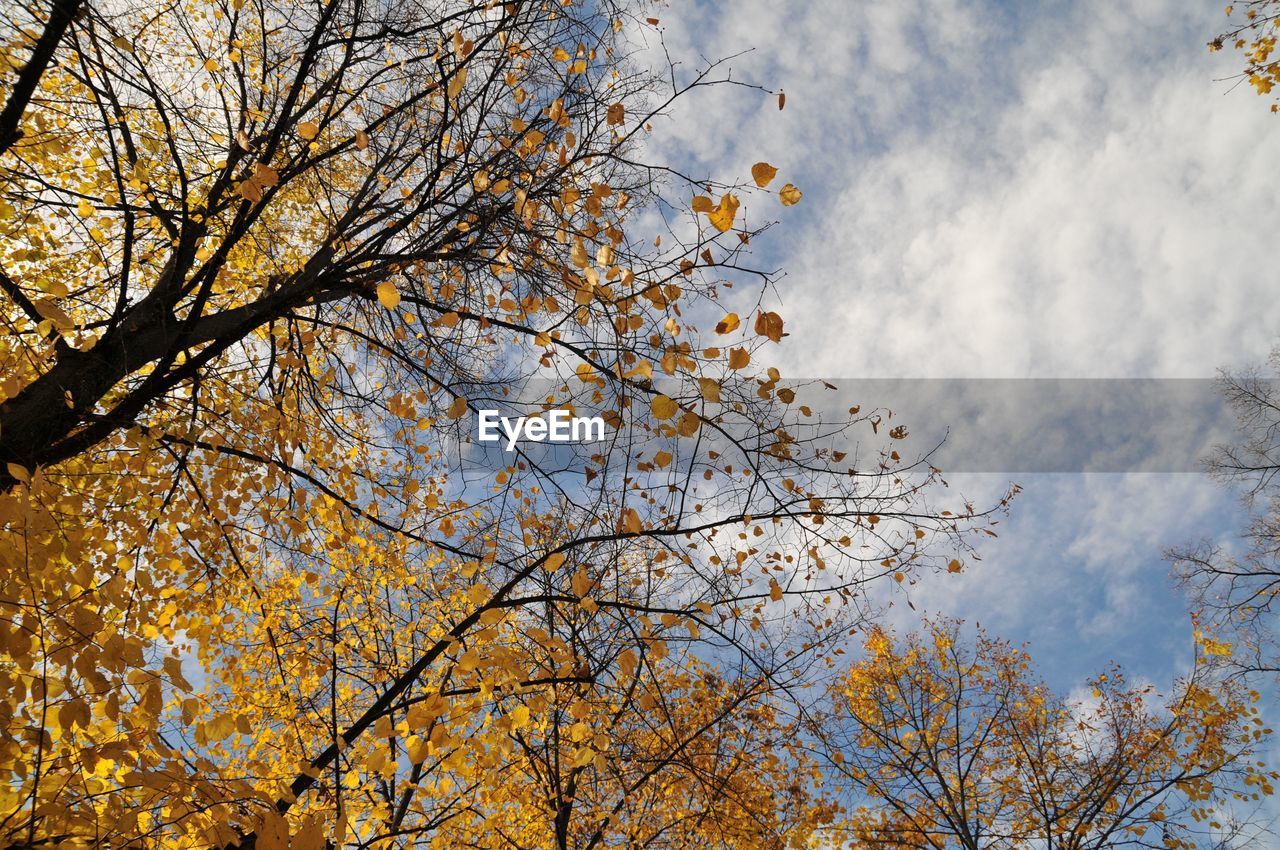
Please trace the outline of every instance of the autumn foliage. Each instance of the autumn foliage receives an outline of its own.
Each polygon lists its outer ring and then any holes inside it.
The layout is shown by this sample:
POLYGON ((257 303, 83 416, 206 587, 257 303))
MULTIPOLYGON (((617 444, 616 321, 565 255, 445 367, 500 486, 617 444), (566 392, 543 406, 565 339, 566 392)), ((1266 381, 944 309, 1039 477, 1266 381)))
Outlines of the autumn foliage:
MULTIPOLYGON (((291 1, 57 3, 14 8, 0 31, 0 290, 0 846, 641 848, 808 846, 841 820, 811 717, 851 630, 868 626, 869 592, 962 571, 970 535, 989 529, 1003 503, 977 508, 947 494, 937 470, 906 452, 901 426, 883 434, 871 407, 832 421, 805 403, 811 392, 758 361, 789 334, 768 274, 751 267, 751 240, 804 195, 766 162, 737 182, 697 180, 647 158, 646 137, 676 99, 735 82, 714 62, 695 71, 652 67, 637 54, 655 29, 649 13, 616 3, 291 1), (477 409, 598 414, 609 424, 606 440, 553 452, 483 450, 474 440, 477 409)), ((1150 770, 1169 773, 1172 744, 1150 770)))
POLYGON ((1017 848, 1030 847, 1108 848, 1130 844, 1190 850, 1206 840, 1233 847, 1232 803, 1251 803, 1272 792, 1277 776, 1252 760, 1264 730, 1255 704, 1260 695, 1221 685, 1200 668, 1162 698, 1151 686, 1131 686, 1117 669, 1096 677, 1086 698, 1062 699, 1039 681, 1026 651, 980 633, 970 640, 958 622, 932 620, 922 631, 900 639, 879 627, 869 631, 865 659, 853 665, 832 690, 833 709, 814 728, 834 774, 838 795, 848 801, 848 814, 838 827, 857 847, 1017 848))
MULTIPOLYGON (((1241 52, 1246 65, 1240 75, 1261 96, 1269 95, 1280 82, 1280 59, 1274 55, 1280 30, 1280 4, 1275 0, 1251 0, 1243 3, 1228 5, 1225 11, 1231 22, 1231 27, 1209 43, 1210 50, 1216 52, 1227 46, 1241 52)), ((1271 108, 1272 113, 1280 111, 1280 104, 1273 102, 1271 108)))

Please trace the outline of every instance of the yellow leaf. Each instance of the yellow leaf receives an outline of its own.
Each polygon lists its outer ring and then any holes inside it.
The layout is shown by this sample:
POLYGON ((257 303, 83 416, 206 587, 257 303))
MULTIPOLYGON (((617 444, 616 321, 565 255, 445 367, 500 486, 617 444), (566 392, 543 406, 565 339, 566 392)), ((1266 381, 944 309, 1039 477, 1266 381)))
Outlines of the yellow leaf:
POLYGON ((627 533, 638 534, 642 531, 642 522, 637 512, 631 508, 626 508, 623 515, 622 527, 627 533))
POLYGON ((787 183, 779 192, 779 197, 783 206, 790 206, 794 205, 800 201, 802 197, 802 192, 791 183, 787 183))
POLYGON ((93 214, 94 209, 87 199, 81 199, 77 206, 77 214, 83 218, 87 218, 93 214))
POLYGON ((428 748, 428 741, 417 736, 411 736, 406 742, 406 747, 407 753, 410 763, 415 765, 420 764, 426 759, 429 753, 428 748))
POLYGON ((735 313, 728 313, 715 327, 716 334, 726 334, 731 332, 738 328, 740 324, 740 317, 735 313))
POLYGON ((750 356, 745 348, 732 348, 729 353, 729 368, 736 370, 744 368, 750 363, 750 356))
POLYGON ((719 232, 725 232, 732 228, 736 213, 739 207, 739 200, 734 194, 727 194, 722 197, 717 208, 707 215, 711 223, 719 232))
POLYGON ((13 463, 6 463, 7 473, 13 478, 23 483, 30 483, 30 473, 23 466, 13 463))
POLYGON ((615 125, 623 123, 625 119, 625 107, 620 101, 609 106, 606 113, 606 120, 609 125, 615 125))
POLYGON ((721 398, 721 387, 718 381, 712 378, 706 377, 700 377, 698 380, 700 390, 703 397, 707 402, 719 403, 721 398))
POLYGON ((308 141, 313 140, 318 136, 319 128, 316 122, 306 121, 301 123, 297 127, 297 131, 299 136, 308 141))
POLYGON ((663 420, 669 419, 676 415, 679 409, 678 404, 670 398, 661 394, 653 396, 650 403, 651 411, 657 420, 663 420))
POLYGON ((216 72, 219 66, 217 60, 213 58, 208 58, 203 64, 204 69, 209 72, 216 72))
POLYGON ((312 814, 305 819, 302 825, 291 839, 291 850, 325 850, 327 843, 325 825, 318 815, 312 814))
POLYGON ((664 451, 658 451, 654 456, 654 463, 659 469, 664 468, 671 463, 673 456, 668 451, 662 450, 664 451))
POLYGON ((714 203, 710 197, 700 195, 693 197, 692 206, 693 212, 704 213, 711 213, 715 208, 714 203))
POLYGON ((963 569, 962 563, 958 560, 953 559, 949 563, 947 568, 949 573, 960 573, 963 569))
POLYGON ((467 398, 459 396, 452 403, 448 409, 447 413, 450 418, 456 420, 462 417, 467 412, 467 398))
POLYGON ((526 706, 520 705, 507 714, 511 729, 519 729, 528 726, 530 721, 530 709, 526 706))
POLYGON ((262 850, 287 850, 290 846, 290 832, 288 823, 282 815, 268 808, 263 815, 262 820, 256 830, 256 847, 262 850))
POLYGON ((465 66, 458 69, 450 81, 447 87, 447 96, 451 99, 457 98, 465 85, 467 78, 467 69, 465 66))
POLYGON ((769 583, 770 597, 772 601, 780 601, 783 597, 783 590, 779 583, 775 579, 771 578, 769 583))
POLYGON ((564 62, 568 61, 570 58, 570 54, 562 48, 558 47, 552 52, 552 57, 555 61, 564 62))
POLYGON ((765 187, 773 180, 777 173, 777 168, 766 162, 757 162, 752 166, 751 173, 756 185, 762 188, 765 187))
POLYGON ((358 130, 355 135, 355 145, 357 149, 362 150, 367 149, 369 142, 369 135, 364 130, 358 130))
POLYGON ((377 286, 376 291, 378 301, 384 307, 388 309, 395 309, 400 303, 401 297, 393 283, 389 281, 384 281, 377 286))
POLYGON ((470 602, 475 605, 481 605, 489 600, 491 593, 490 589, 486 586, 482 584, 475 584, 470 587, 467 592, 467 597, 470 602))
POLYGON ((546 571, 551 572, 562 566, 566 560, 566 555, 562 552, 556 552, 547 556, 543 566, 546 571))

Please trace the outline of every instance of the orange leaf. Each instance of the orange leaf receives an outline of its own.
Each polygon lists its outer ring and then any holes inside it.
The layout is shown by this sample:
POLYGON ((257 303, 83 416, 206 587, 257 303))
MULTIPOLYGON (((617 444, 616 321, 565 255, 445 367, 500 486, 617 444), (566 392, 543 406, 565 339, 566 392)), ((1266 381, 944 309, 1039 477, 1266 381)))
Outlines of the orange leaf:
POLYGON ((773 180, 777 173, 777 168, 766 162, 757 162, 752 167, 751 172, 754 180, 759 187, 766 187, 773 180))
POLYGON ((783 319, 775 312, 760 312, 757 316, 754 327, 755 333, 768 338, 775 343, 779 342, 783 334, 783 319))

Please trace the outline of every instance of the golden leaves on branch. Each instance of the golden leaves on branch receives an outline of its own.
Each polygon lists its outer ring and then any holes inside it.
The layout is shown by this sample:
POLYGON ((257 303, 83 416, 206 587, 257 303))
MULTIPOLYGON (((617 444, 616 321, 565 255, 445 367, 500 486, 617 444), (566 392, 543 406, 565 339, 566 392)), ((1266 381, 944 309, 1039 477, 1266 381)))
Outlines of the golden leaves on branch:
POLYGON ((695 213, 706 214, 711 224, 721 233, 726 232, 731 229, 738 210, 740 206, 739 198, 730 192, 722 196, 718 204, 714 202, 709 197, 701 195, 695 196, 692 202, 692 208, 695 213))

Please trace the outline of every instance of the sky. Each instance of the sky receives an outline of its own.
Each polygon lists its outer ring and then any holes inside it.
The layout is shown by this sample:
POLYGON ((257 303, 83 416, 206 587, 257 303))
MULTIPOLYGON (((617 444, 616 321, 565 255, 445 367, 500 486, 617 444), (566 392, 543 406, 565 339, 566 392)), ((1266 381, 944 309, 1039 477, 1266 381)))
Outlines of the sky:
MULTIPOLYGON (((758 265, 784 270, 772 306, 785 317, 790 337, 772 356, 784 375, 800 378, 989 379, 1202 379, 1211 379, 1219 368, 1261 363, 1280 336, 1280 300, 1265 241, 1278 210, 1274 156, 1280 143, 1280 122, 1251 88, 1224 79, 1237 70, 1237 57, 1207 51, 1225 20, 1220 3, 1158 0, 1013 3, 907 0, 888 3, 740 1, 661 5, 651 44, 661 43, 690 71, 709 59, 741 54, 728 63, 735 79, 786 92, 786 106, 747 87, 698 91, 655 127, 654 146, 693 174, 746 176, 753 161, 766 160, 805 192, 801 204, 785 210, 755 198, 744 204, 748 221, 782 221, 753 245, 758 265)), ((1193 469, 1208 432, 1184 431, 1169 472, 1040 470, 999 455, 948 476, 951 486, 983 503, 1015 480, 1024 487, 1002 529, 964 574, 921 583, 911 596, 916 608, 965 618, 1014 641, 1028 641, 1046 679, 1060 689, 1074 690, 1115 661, 1136 678, 1166 685, 1190 664, 1194 651, 1185 603, 1170 581, 1165 549, 1201 539, 1233 540, 1246 522, 1235 497, 1193 469)), ((982 439, 974 423, 941 422, 942 406, 912 401, 909 388, 903 405, 924 432, 948 428, 960 441, 982 439)), ((1146 418, 1110 427, 1140 441, 1165 420, 1146 418)), ((899 604, 890 616, 906 629, 917 616, 899 604)))

